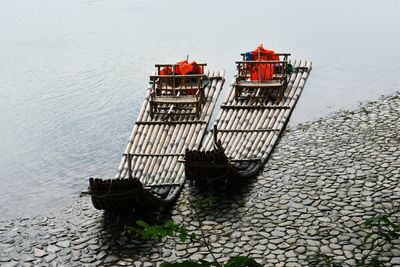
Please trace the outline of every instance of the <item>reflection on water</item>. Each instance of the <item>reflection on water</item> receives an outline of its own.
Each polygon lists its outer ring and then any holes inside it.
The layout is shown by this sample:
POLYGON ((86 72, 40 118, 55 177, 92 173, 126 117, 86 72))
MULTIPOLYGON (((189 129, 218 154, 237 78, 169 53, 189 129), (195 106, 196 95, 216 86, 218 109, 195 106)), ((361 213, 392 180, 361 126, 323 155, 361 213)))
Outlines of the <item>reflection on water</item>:
POLYGON ((261 42, 268 49, 292 53, 292 58, 313 60, 313 70, 291 120, 291 125, 318 118, 338 109, 355 107, 358 102, 376 98, 382 94, 389 94, 399 90, 399 54, 400 36, 397 31, 400 25, 398 14, 400 3, 396 0, 372 3, 364 1, 320 1, 314 0, 284 1, 256 1, 246 4, 233 1, 147 1, 141 0, 96 1, 4 0, 0 9, 0 73, 0 195, 0 213, 6 218, 59 210, 87 185, 87 178, 91 176, 113 177, 143 99, 148 77, 155 63, 177 62, 190 54, 191 59, 208 63, 209 69, 226 69, 228 83, 232 78, 239 53, 253 48, 261 42))

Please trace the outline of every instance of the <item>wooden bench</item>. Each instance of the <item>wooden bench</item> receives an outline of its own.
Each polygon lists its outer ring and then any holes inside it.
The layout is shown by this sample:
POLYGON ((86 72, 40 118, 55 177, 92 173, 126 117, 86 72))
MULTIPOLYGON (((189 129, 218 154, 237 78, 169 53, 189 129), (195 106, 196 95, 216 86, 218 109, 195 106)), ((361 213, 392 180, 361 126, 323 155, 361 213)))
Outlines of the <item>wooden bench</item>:
MULTIPOLYGON (((237 66, 238 74, 235 84, 235 99, 237 100, 241 98, 253 98, 259 101, 266 98, 266 91, 277 91, 279 101, 282 101, 284 93, 287 88, 287 77, 286 70, 288 62, 287 60, 246 60, 236 62, 237 66)), ((283 54, 287 59, 288 54, 283 54)))
MULTIPOLYGON (((150 95, 150 115, 152 119, 157 114, 164 115, 164 119, 170 118, 174 120, 173 116, 180 115, 195 115, 198 119, 200 116, 202 105, 205 101, 204 84, 205 74, 197 74, 177 75, 171 74, 173 75, 154 75, 150 76, 150 82, 152 85, 152 89, 150 95)), ((168 65, 160 65, 155 65, 157 66, 164 67, 168 65)))

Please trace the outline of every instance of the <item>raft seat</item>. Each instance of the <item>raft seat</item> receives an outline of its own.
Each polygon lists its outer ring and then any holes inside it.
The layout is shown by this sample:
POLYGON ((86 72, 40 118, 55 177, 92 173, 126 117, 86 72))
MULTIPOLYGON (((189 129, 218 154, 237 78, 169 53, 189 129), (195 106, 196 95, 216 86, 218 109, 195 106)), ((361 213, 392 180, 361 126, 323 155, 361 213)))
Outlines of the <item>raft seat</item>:
POLYGON ((188 74, 186 75, 154 75, 150 76, 150 81, 152 85, 152 89, 150 95, 150 115, 153 119, 155 114, 165 115, 165 118, 173 118, 173 116, 182 115, 194 115, 198 118, 200 117, 201 107, 205 100, 204 83, 204 74, 188 74))
POLYGON ((287 77, 286 70, 288 62, 287 60, 249 60, 245 61, 236 61, 238 73, 235 84, 235 100, 253 98, 257 100, 266 99, 268 95, 268 91, 277 91, 279 101, 282 101, 284 93, 287 87, 287 77))

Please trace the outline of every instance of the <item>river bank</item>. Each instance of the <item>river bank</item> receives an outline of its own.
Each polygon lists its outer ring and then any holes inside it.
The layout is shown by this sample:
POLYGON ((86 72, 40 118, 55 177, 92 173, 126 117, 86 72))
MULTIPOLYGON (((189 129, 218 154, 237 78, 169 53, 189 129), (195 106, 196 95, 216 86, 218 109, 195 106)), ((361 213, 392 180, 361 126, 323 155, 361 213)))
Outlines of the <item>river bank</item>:
MULTIPOLYGON (((184 224, 189 231, 196 231, 200 227, 205 231, 218 258, 222 263, 231 255, 243 255, 251 257, 267 266, 303 266, 307 256, 319 252, 331 255, 340 262, 350 265, 354 265, 354 257, 360 258, 362 254, 361 245, 365 232, 361 225, 365 220, 379 213, 391 213, 396 222, 400 223, 400 135, 400 93, 362 105, 358 110, 339 112, 318 121, 301 125, 286 131, 263 170, 256 178, 235 188, 224 186, 212 189, 186 185, 178 202, 189 196, 212 199, 213 207, 201 213, 202 225, 198 224, 189 208, 172 209, 170 216, 175 222, 184 224)), ((160 262, 185 258, 196 259, 210 259, 206 248, 198 244, 183 243, 169 240, 163 242, 130 240, 119 236, 124 221, 94 209, 88 197, 78 198, 58 215, 43 215, 0 222, 0 266, 47 266, 120 265, 153 266, 160 262)), ((380 257, 392 265, 400 265, 400 242, 396 242, 394 250, 380 257)))

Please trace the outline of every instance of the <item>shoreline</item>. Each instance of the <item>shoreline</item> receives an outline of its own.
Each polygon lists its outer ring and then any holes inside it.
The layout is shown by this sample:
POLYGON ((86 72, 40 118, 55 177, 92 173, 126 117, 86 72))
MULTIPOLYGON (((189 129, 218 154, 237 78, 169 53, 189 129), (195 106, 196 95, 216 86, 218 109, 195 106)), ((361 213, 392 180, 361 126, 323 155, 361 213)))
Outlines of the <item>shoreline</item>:
MULTIPOLYGON (((226 188, 214 190, 212 194, 204 194, 186 184, 178 202, 190 195, 199 198, 209 198, 213 200, 213 208, 201 215, 203 222, 202 228, 206 231, 219 260, 223 261, 228 256, 242 255, 252 257, 266 266, 279 266, 287 262, 291 266, 303 266, 307 255, 319 252, 334 256, 340 262, 352 265, 354 256, 360 257, 361 253, 358 249, 364 233, 360 223, 378 213, 392 213, 398 224, 400 220, 400 152, 399 143, 400 91, 391 96, 385 96, 375 101, 365 103, 356 110, 336 112, 325 118, 287 129, 261 172, 233 193, 226 188)), ((208 259, 206 249, 198 244, 173 242, 169 239, 161 242, 152 241, 140 242, 123 237, 115 238, 121 226, 120 222, 93 208, 88 197, 78 199, 57 215, 39 216, 0 221, 0 265, 11 266, 50 265, 54 266, 115 265, 151 266, 162 259, 168 260, 183 259, 208 259)), ((170 217, 178 223, 182 223, 192 232, 199 226, 193 220, 189 208, 179 212, 173 206, 170 217)), ((391 254, 381 256, 389 263, 400 264, 400 242, 396 242, 391 254)))

